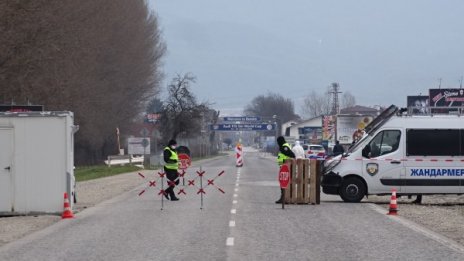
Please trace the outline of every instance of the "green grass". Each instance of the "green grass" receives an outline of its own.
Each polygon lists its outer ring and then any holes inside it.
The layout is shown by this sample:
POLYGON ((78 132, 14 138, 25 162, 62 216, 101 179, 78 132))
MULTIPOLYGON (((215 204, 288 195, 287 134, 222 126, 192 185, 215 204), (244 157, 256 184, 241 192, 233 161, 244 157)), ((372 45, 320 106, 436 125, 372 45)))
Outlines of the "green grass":
MULTIPOLYGON (((74 170, 74 174, 77 182, 95 179, 127 173, 141 170, 141 168, 128 164, 124 166, 113 166, 109 167, 105 165, 84 166, 78 167, 74 170)), ((217 155, 206 157, 198 158, 194 158, 191 160, 196 161, 204 159, 213 158, 219 156, 224 156, 228 153, 220 153, 217 155)), ((144 169, 159 169, 156 167, 150 167, 144 169)))
POLYGON ((112 176, 125 173, 134 172, 142 169, 133 165, 117 166, 113 166, 109 167, 106 165, 94 165, 96 166, 77 167, 74 171, 75 177, 77 182, 95 179, 105 177, 112 176))

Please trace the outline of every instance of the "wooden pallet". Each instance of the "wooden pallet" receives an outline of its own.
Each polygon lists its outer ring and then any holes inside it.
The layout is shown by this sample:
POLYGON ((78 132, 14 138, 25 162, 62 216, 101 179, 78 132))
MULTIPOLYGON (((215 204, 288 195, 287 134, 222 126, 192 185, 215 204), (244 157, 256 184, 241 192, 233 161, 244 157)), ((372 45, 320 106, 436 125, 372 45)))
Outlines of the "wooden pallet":
POLYGON ((286 161, 286 164, 289 164, 291 179, 290 183, 287 188, 285 192, 285 200, 286 204, 320 204, 320 164, 317 160, 301 159, 291 159, 286 161))

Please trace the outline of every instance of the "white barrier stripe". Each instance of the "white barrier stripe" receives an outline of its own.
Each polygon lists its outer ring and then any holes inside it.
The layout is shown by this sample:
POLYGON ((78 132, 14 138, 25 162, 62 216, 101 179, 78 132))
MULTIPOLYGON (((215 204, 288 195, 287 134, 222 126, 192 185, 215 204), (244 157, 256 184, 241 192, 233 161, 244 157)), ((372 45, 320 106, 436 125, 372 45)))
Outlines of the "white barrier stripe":
POLYGON ((426 162, 464 162, 464 159, 459 159, 461 160, 455 159, 416 159, 395 159, 389 158, 383 159, 373 158, 367 159, 369 158, 357 158, 353 159, 343 158, 340 160, 344 160, 351 161, 349 160, 360 161, 400 161, 407 162, 405 161, 426 162))

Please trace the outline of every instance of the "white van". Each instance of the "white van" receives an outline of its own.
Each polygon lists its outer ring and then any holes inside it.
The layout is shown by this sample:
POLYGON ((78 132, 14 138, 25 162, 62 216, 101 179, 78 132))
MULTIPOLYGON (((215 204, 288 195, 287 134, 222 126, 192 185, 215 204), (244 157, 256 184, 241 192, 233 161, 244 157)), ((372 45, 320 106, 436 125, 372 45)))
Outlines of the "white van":
POLYGON ((464 192, 464 116, 456 115, 431 115, 415 116, 403 114, 404 110, 392 105, 366 127, 364 137, 350 148, 347 152, 325 162, 321 186, 325 194, 338 194, 345 202, 360 202, 365 195, 389 195, 394 187, 397 191, 397 195, 440 194, 459 194, 464 192))

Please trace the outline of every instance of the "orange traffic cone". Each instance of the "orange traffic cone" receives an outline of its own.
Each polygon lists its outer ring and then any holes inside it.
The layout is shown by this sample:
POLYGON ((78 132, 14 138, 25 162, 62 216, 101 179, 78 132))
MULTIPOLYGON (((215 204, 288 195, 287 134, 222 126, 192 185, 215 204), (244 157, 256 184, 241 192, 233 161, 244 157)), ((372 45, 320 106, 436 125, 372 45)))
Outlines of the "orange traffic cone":
POLYGON ((72 210, 70 206, 68 196, 66 192, 64 194, 64 212, 62 214, 62 219, 73 218, 74 216, 72 212, 72 210))
POLYGON ((394 187, 392 190, 392 194, 390 203, 389 212, 388 211, 387 215, 397 215, 398 210, 396 194, 396 190, 394 187))

